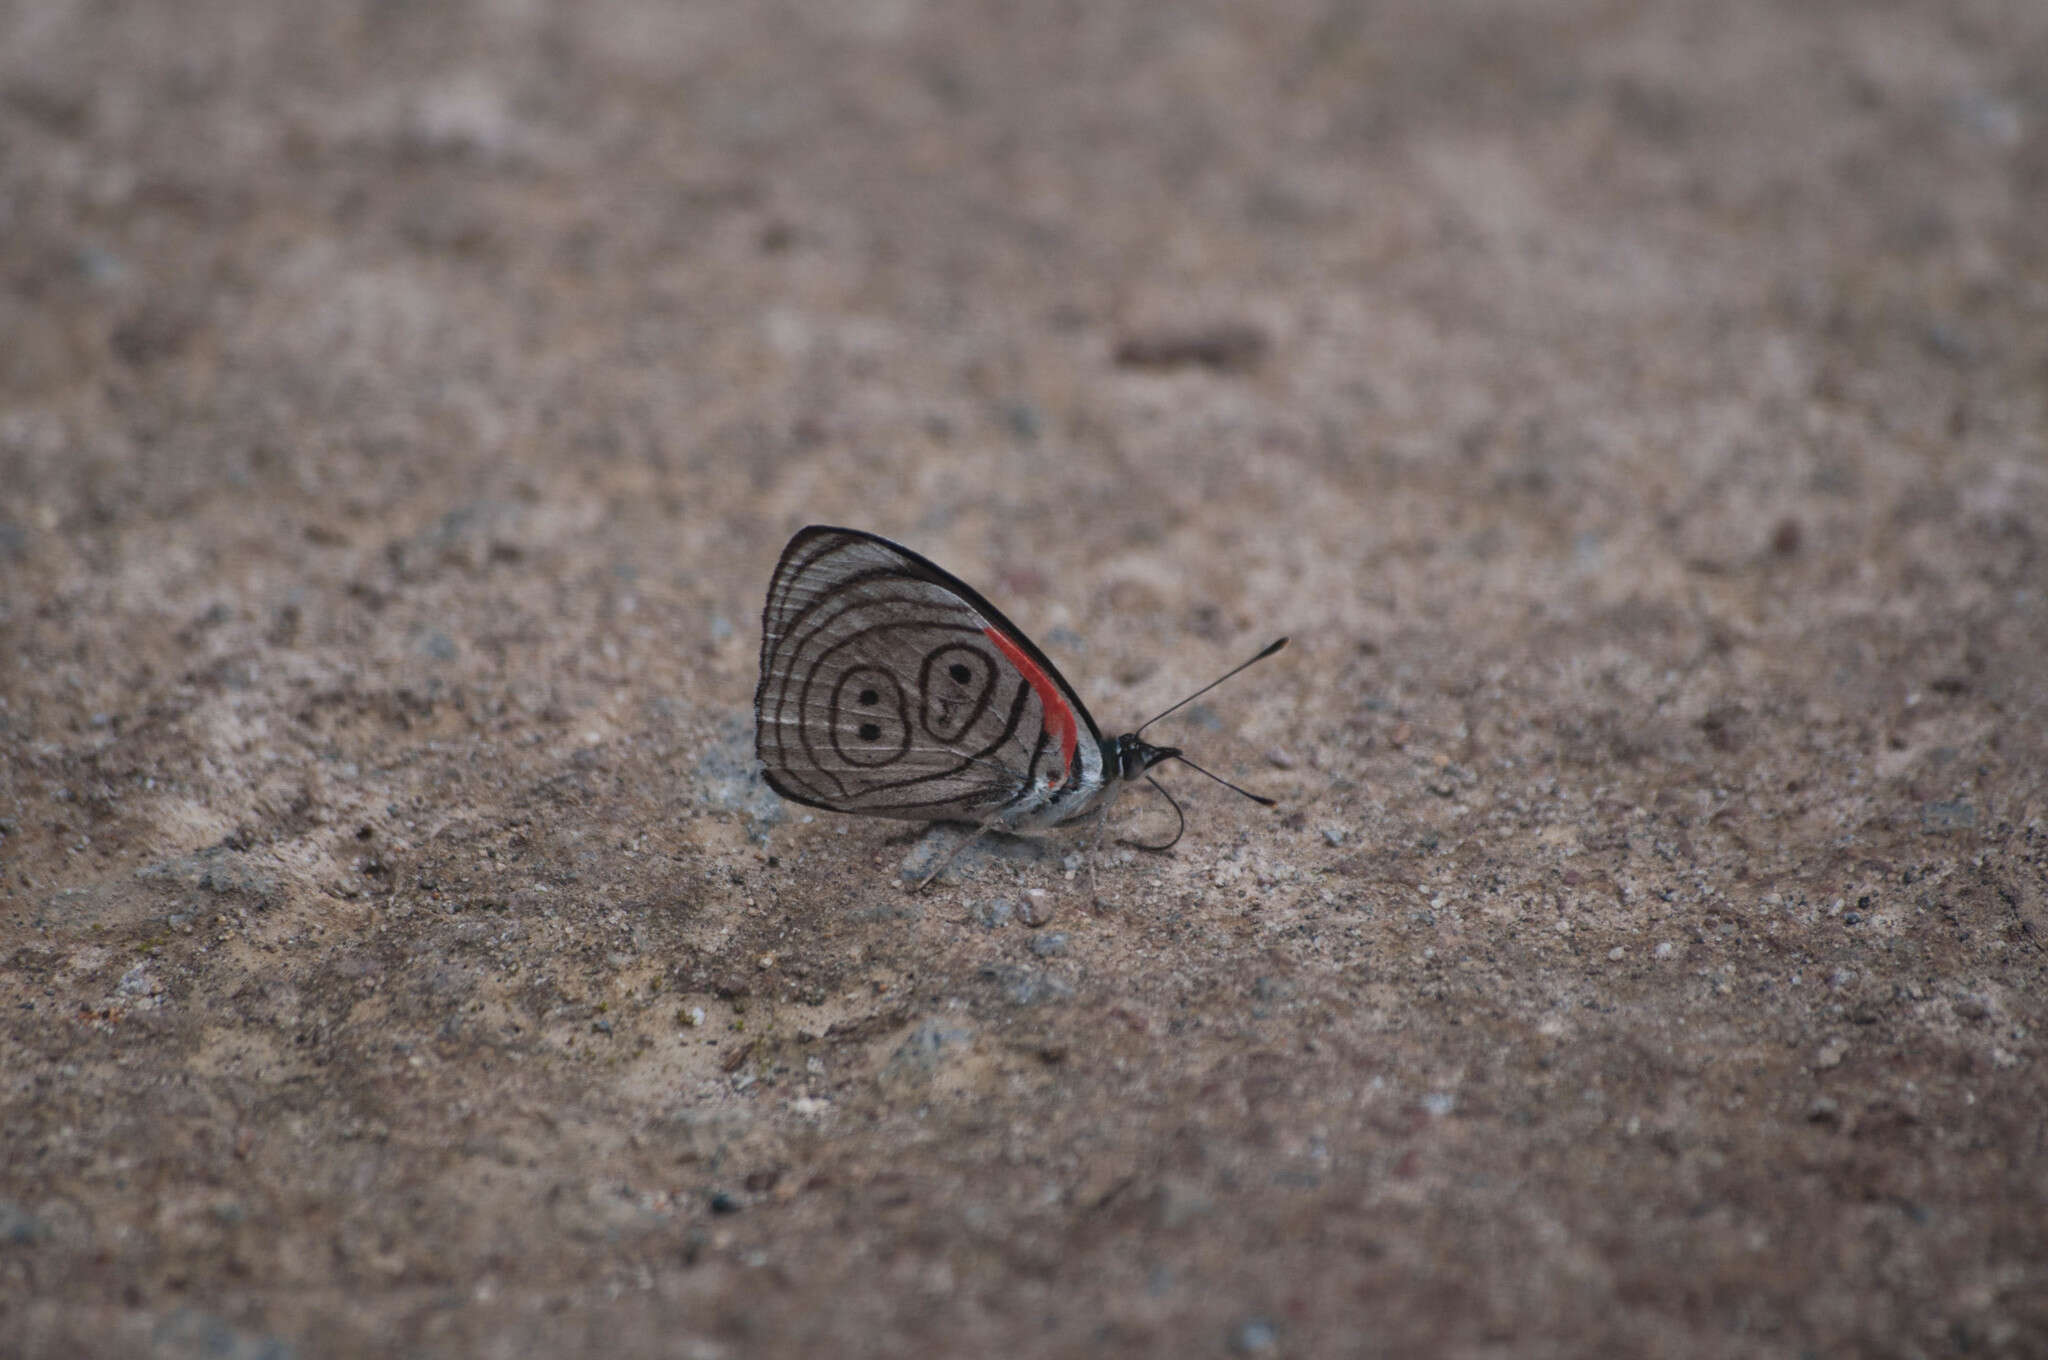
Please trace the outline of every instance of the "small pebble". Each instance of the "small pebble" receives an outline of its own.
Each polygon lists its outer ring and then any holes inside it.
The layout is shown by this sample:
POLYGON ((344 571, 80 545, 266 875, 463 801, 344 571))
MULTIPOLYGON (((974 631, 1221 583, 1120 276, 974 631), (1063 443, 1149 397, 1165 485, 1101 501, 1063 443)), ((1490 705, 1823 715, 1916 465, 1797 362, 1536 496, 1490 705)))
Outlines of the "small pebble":
POLYGON ((1042 957, 1056 957, 1066 955, 1069 947, 1069 936, 1064 932, 1048 932, 1031 937, 1028 947, 1033 954, 1042 957))
POLYGON ((972 1044, 973 1032, 965 1027, 949 1027, 935 1020, 929 1020, 922 1023, 908 1035, 891 1056, 888 1066, 899 1071, 932 1071, 938 1068, 948 1052, 972 1044))
POLYGON ((1265 1355, 1276 1351, 1278 1340, 1277 1330, 1273 1323, 1263 1318, 1249 1319, 1238 1326, 1231 1337, 1231 1349, 1239 1355, 1265 1355))
POLYGON ((1945 801, 1935 800, 1923 804, 1921 811, 1922 829, 1927 832, 1937 833, 1974 828, 1977 821, 1976 811, 1969 802, 1962 800, 1945 801))
POLYGON ((1002 995, 1011 1005, 1023 1007, 1071 999, 1074 991, 1072 984, 1062 977, 1019 965, 991 965, 980 970, 982 978, 994 984, 1002 995))
POLYGON ((19 1246, 32 1244, 50 1235, 48 1226, 22 1206, 10 1200, 0 1200, 0 1244, 19 1246))
POLYGON ((1272 1002, 1287 999, 1294 995, 1295 989, 1292 983, 1283 978, 1279 978, 1268 975, 1261 975, 1254 979, 1252 990, 1254 998, 1261 1002, 1272 1002))
POLYGON ((148 1354, 159 1356, 195 1356, 220 1357, 224 1360, 286 1360, 299 1353, 293 1344, 281 1338, 232 1326, 223 1318, 195 1307, 179 1306, 163 1314, 149 1330, 148 1354))
POLYGON ((1045 925, 1053 918, 1053 907, 1047 903, 1044 889, 1030 889, 1017 905, 1018 918, 1027 926, 1035 929, 1045 925))
POLYGON ((1169 326, 1133 332, 1119 340, 1114 357, 1119 366, 1145 368, 1176 368, 1194 365, 1221 371, 1242 371, 1256 366, 1268 351, 1271 342, 1263 329, 1247 321, 1225 318, 1178 328, 1169 326))
POLYGON ((1003 421, 1018 439, 1029 442, 1036 440, 1042 429, 1043 421, 1036 407, 1025 401, 1018 400, 1006 404, 1002 411, 1003 421))

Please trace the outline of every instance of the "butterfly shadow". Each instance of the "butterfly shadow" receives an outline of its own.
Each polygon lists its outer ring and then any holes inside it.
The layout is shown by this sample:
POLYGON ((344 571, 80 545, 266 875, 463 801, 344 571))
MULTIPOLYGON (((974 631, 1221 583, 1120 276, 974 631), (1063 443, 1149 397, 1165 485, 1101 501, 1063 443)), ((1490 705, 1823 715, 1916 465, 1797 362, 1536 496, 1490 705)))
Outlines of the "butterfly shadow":
POLYGON ((916 888, 944 863, 944 876, 978 877, 991 866, 1005 865, 1020 869, 1056 871, 1064 866, 1066 848, 1043 837, 1028 837, 991 830, 977 836, 978 826, 970 822, 944 821, 932 823, 914 836, 891 837, 889 843, 910 845, 896 868, 897 880, 905 888, 916 888))

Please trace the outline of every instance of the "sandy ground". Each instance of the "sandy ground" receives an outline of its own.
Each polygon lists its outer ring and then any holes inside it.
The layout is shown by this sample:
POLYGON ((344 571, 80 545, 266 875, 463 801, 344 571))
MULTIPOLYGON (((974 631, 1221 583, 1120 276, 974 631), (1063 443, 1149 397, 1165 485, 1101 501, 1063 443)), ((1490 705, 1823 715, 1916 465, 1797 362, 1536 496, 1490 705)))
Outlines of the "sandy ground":
MULTIPOLYGON (((0 1352, 10 1356, 651 1355, 2042 1356, 2048 1336, 2048 9, 2034 0, 1764 3, 654 3, 213 3, 0 5, 0 1352), (1170 767, 1190 828, 1171 855, 1106 854, 1095 911, 1069 845, 995 844, 922 898, 897 883, 951 834, 783 807, 753 770, 751 705, 762 593, 781 542, 814 520, 878 529, 948 564, 1030 629, 1112 730, 1170 702, 1284 631, 1295 646, 1154 732, 1281 804, 1269 812, 1170 767)), ((1121 830, 1171 827, 1160 804, 1131 800, 1121 830)))

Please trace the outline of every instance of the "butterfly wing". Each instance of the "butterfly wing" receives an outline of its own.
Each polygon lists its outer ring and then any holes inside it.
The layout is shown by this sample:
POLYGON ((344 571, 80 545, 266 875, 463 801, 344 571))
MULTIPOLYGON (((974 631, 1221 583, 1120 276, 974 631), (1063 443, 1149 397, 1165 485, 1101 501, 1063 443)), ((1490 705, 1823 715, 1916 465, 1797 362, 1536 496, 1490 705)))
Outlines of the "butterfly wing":
POLYGON ((870 533, 813 525, 794 536, 777 564, 764 609, 760 681, 756 691, 757 749, 771 787, 790 800, 837 811, 906 819, 983 818, 1101 780, 1100 735, 1086 710, 1047 658, 977 592, 916 553, 870 533))

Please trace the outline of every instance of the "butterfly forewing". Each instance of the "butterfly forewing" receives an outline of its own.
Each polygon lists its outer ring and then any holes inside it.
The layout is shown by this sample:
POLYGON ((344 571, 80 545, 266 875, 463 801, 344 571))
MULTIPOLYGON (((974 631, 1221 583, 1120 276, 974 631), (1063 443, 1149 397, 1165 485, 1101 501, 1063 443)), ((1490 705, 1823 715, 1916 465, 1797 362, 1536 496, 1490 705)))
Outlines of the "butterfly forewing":
POLYGON ((913 819, 991 816, 1037 791, 1099 773, 1099 733, 1049 661, 973 590, 921 557, 883 539, 853 530, 815 527, 800 532, 784 551, 767 595, 757 703, 757 749, 771 785, 786 798, 834 810, 913 819))

